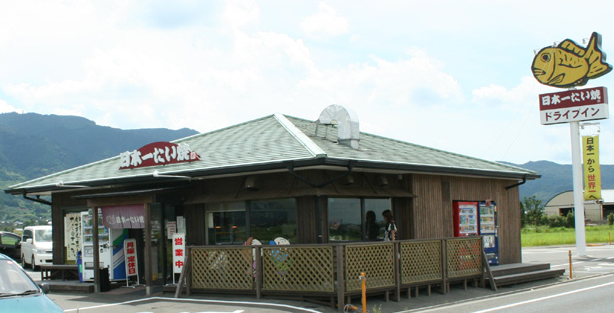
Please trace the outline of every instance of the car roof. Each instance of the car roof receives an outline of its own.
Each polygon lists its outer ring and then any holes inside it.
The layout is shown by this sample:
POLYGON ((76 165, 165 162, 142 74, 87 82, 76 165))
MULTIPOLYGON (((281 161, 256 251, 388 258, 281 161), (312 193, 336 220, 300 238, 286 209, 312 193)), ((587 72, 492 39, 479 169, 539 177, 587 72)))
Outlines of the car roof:
POLYGON ((13 259, 4 254, 0 253, 0 260, 13 260, 13 259))
POLYGON ((12 232, 6 231, 0 231, 0 234, 7 234, 19 236, 18 234, 12 232))
POLYGON ((50 228, 53 226, 49 225, 38 225, 34 226, 27 226, 23 229, 35 229, 46 228, 50 228))

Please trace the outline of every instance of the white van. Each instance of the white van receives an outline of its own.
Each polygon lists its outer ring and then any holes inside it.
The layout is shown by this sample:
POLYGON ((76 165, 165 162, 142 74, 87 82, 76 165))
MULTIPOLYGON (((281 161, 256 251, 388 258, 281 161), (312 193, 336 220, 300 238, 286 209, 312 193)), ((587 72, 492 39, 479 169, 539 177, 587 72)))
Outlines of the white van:
POLYGON ((35 270, 38 265, 45 264, 52 264, 52 247, 53 243, 52 238, 52 225, 42 225, 40 226, 28 226, 24 228, 22 236, 21 249, 21 254, 23 266, 30 265, 35 270))

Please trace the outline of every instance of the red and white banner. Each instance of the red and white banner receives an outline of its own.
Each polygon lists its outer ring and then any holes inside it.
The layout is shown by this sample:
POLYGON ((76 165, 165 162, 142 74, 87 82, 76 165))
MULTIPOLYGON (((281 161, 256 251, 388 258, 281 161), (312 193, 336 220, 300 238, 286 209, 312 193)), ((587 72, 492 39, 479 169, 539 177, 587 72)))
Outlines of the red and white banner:
POLYGON ((172 242, 173 256, 173 273, 181 273, 185 262, 185 234, 179 233, 175 233, 172 238, 173 244, 172 242))
POLYGON ((126 273, 126 277, 134 276, 138 276, 138 265, 136 247, 136 239, 126 239, 124 242, 124 251, 125 259, 126 273))

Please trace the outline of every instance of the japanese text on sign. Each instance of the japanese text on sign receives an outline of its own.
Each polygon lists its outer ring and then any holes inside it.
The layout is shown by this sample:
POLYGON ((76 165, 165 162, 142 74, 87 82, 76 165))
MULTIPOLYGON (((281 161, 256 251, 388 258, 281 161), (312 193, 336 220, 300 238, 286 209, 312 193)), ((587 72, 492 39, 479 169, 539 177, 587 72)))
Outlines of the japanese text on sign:
POLYGON ((109 228, 122 229, 139 229, 144 228, 145 223, 144 216, 144 207, 141 203, 136 205, 122 205, 101 207, 104 225, 109 228))
POLYGON ((565 123, 575 121, 581 121, 603 119, 609 118, 609 113, 607 91, 606 87, 598 87, 579 90, 572 90, 561 92, 545 94, 540 94, 540 110, 541 124, 552 124, 565 123))
POLYGON ((140 149, 129 152, 120 153, 120 169, 128 169, 142 167, 189 162, 200 160, 199 155, 195 152, 191 151, 188 144, 184 143, 176 144, 168 142, 155 142, 142 147, 140 149))
POLYGON ((185 234, 175 233, 172 238, 173 260, 173 273, 181 273, 184 265, 185 259, 185 234))
POLYGON ((583 136, 582 139, 583 146, 584 166, 584 200, 597 200, 601 199, 601 181, 599 157, 599 136, 583 136))
POLYGON ((136 239, 128 239, 124 241, 124 249, 125 259, 126 271, 127 277, 134 276, 138 275, 138 267, 136 247, 136 239))

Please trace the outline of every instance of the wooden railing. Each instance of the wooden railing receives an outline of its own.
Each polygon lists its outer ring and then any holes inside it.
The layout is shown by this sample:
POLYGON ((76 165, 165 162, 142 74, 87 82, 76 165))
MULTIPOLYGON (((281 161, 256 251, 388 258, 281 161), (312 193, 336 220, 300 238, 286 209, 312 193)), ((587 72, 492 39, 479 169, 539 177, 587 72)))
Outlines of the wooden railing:
POLYGON ((306 245, 302 244, 262 246, 188 246, 187 260, 177 288, 176 296, 180 295, 184 285, 188 296, 191 292, 232 293, 253 293, 259 298, 265 295, 294 296, 315 301, 323 301, 342 310, 347 299, 361 293, 360 275, 365 272, 367 281, 367 294, 384 292, 387 300, 390 292, 398 302, 402 290, 407 289, 408 295, 411 287, 426 286, 439 285, 442 293, 447 293, 450 282, 482 278, 484 269, 482 241, 480 236, 431 240, 407 240, 391 242, 371 242, 306 245))

